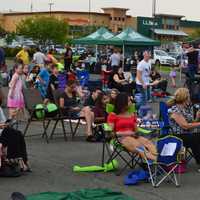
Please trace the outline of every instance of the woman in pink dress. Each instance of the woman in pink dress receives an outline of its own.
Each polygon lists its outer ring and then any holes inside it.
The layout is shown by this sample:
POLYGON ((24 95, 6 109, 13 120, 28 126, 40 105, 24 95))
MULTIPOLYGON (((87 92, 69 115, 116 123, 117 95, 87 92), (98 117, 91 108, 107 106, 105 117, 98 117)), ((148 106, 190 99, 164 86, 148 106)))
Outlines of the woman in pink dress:
POLYGON ((14 66, 15 71, 14 75, 13 75, 11 80, 9 84, 9 89, 7 105, 9 109, 9 119, 16 118, 16 117, 19 111, 23 111, 24 109, 24 99, 22 89, 23 91, 23 76, 22 78, 23 72, 23 65, 21 64, 16 64, 15 68, 14 66))

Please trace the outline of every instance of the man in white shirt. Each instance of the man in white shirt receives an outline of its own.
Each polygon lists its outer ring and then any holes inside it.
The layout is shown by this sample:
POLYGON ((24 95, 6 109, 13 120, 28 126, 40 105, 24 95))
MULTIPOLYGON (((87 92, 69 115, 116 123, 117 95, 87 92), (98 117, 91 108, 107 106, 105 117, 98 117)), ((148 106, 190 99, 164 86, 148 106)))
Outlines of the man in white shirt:
POLYGON ((33 55, 33 62, 41 67, 43 67, 45 64, 46 56, 41 52, 39 48, 37 48, 37 52, 33 55))
POLYGON ((137 67, 136 82, 136 91, 141 94, 141 100, 140 105, 145 105, 147 102, 147 100, 150 100, 150 74, 151 70, 150 57, 150 53, 147 51, 146 50, 143 54, 143 59, 142 61, 138 63, 137 67))
POLYGON ((121 56, 121 54, 115 49, 113 53, 110 57, 110 61, 111 65, 112 68, 116 66, 120 66, 121 56))

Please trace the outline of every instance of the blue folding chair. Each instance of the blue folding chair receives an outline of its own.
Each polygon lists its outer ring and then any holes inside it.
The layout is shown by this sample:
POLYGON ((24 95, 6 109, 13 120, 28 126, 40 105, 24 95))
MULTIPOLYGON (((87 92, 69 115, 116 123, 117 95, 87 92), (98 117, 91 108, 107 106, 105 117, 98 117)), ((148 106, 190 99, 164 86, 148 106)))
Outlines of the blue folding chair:
MULTIPOLYGON (((164 102, 160 102, 160 120, 163 121, 163 125, 164 125, 161 130, 160 133, 160 134, 166 136, 164 135, 175 134, 171 126, 170 125, 170 118, 168 112, 168 107, 166 103, 164 102)), ((187 148, 186 150, 186 154, 185 159, 187 163, 194 157, 192 152, 191 149, 187 148)))
POLYGON ((78 77, 79 82, 82 87, 88 86, 89 76, 89 72, 86 70, 77 70, 76 73, 77 79, 78 77))
MULTIPOLYGON (((157 159, 155 162, 149 161, 145 156, 145 160, 147 164, 151 182, 153 187, 159 187, 160 184, 166 180, 168 180, 175 184, 177 186, 179 186, 179 182, 175 173, 178 168, 182 158, 182 153, 184 149, 182 140, 174 136, 169 135, 157 140, 156 144, 158 156, 157 154, 157 159)), ((144 149, 144 153, 145 155, 145 151, 144 149)), ((180 177, 180 172, 179 175, 180 177)))
POLYGON ((170 130, 172 134, 173 131, 170 125, 170 120, 168 112, 168 107, 166 103, 164 102, 160 102, 159 106, 160 110, 160 115, 159 117, 162 122, 163 120, 163 126, 160 132, 161 135, 166 135, 170 134, 170 130))

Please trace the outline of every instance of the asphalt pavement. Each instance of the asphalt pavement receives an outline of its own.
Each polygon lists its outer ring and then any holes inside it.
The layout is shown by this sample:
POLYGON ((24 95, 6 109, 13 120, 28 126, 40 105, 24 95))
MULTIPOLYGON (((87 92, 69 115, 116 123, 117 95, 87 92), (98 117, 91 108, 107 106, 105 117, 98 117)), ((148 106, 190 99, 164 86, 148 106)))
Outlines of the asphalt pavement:
MULTIPOLYGON (((93 165, 101 165, 102 143, 87 143, 84 139, 84 127, 80 127, 79 132, 73 142, 69 134, 68 139, 66 143, 61 135, 56 135, 54 139, 48 144, 39 136, 26 138, 27 146, 30 160, 33 172, 17 178, 0 178, 0 188, 1 200, 7 200, 10 194, 15 191, 21 192, 27 195, 29 194, 49 191, 62 192, 74 191, 85 188, 109 188, 116 191, 121 191, 135 198, 135 200, 172 200, 176 199, 189 200, 195 200, 199 199, 200 193, 199 187, 200 183, 200 174, 196 171, 196 167, 193 161, 189 163, 188 172, 182 175, 181 176, 181 187, 177 188, 173 185, 165 182, 158 188, 153 188, 150 183, 141 183, 136 186, 125 186, 123 183, 123 178, 131 169, 127 169, 121 176, 117 176, 112 172, 106 173, 102 172, 96 173, 76 173, 72 172, 73 166, 78 164, 82 166, 93 165)), ((42 126, 38 123, 33 123, 28 134, 42 133, 42 126)), ((58 128, 56 132, 61 133, 61 129, 58 128)), ((66 123, 67 130, 70 130, 66 121, 66 123)))
MULTIPOLYGON (((50 191, 59 192, 68 192, 86 188, 109 188, 113 190, 123 192, 131 196, 136 200, 173 200, 177 199, 186 200, 198 200, 200 196, 200 192, 199 188, 200 184, 200 175, 197 171, 194 161, 191 161, 188 166, 187 173, 181 175, 181 187, 177 188, 173 185, 165 182, 158 188, 153 188, 150 183, 141 183, 136 186, 130 186, 128 187, 123 184, 123 178, 131 169, 127 169, 121 176, 117 176, 112 172, 106 173, 102 172, 96 173, 74 173, 72 170, 74 165, 79 165, 83 166, 92 165, 101 165, 102 143, 89 143, 85 142, 84 132, 84 126, 81 126, 75 139, 72 142, 70 135, 68 135, 68 141, 64 141, 62 135, 55 135, 54 139, 48 144, 40 136, 28 137, 26 139, 29 158, 33 172, 17 178, 0 178, 0 200, 8 200, 11 193, 16 191, 21 192, 27 195, 35 193, 50 191)), ((41 133, 42 129, 42 124, 38 123, 33 123, 28 131, 28 135, 32 134, 41 133)), ((66 128, 69 133, 69 127, 66 121, 66 128)), ((59 127, 56 132, 61 133, 61 129, 59 127)), ((22 131, 24 127, 23 123, 20 127, 22 131)))

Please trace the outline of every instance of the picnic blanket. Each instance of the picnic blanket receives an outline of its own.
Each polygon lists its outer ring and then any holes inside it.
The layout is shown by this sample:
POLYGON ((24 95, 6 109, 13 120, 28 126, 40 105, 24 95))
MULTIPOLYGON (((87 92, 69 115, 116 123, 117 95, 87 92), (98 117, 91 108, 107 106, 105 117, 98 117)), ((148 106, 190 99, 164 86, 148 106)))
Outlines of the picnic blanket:
POLYGON ((134 200, 134 199, 120 192, 115 192, 111 190, 107 189, 83 189, 78 191, 67 193, 48 192, 31 195, 27 197, 27 200, 134 200))

